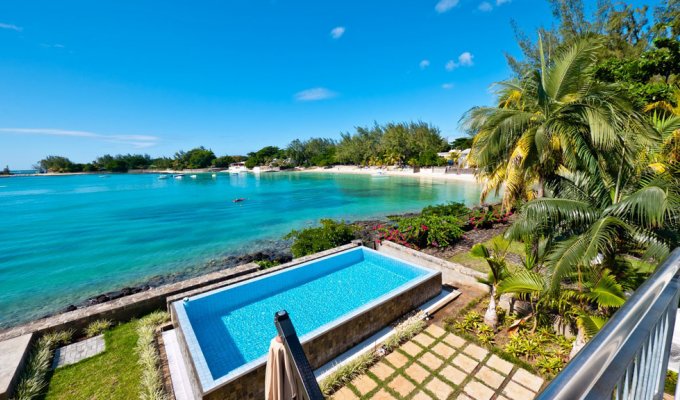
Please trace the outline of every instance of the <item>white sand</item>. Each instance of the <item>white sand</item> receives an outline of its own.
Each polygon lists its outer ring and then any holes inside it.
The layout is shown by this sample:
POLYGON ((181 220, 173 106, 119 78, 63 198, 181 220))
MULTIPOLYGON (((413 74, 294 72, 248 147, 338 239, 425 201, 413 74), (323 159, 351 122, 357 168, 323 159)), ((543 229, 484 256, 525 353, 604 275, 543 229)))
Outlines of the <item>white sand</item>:
POLYGON ((300 172, 327 173, 358 174, 373 175, 377 174, 380 169, 384 175, 391 176, 404 176, 409 177, 461 181, 477 182, 476 178, 473 174, 467 173, 456 174, 455 172, 446 174, 444 167, 426 168, 421 168, 420 172, 414 173, 411 168, 399 169, 387 168, 367 167, 363 168, 355 166, 349 166, 341 165, 326 169, 317 167, 298 170, 300 172))

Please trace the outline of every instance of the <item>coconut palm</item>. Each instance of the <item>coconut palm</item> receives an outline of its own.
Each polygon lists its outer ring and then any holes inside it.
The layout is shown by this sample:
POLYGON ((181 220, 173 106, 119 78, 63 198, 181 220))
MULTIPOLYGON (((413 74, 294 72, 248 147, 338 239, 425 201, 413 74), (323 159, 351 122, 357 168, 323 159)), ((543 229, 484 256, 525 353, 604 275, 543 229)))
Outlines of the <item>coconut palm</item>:
POLYGON ((629 146, 635 142, 649 141, 654 135, 643 115, 617 86, 598 82, 594 79, 593 70, 601 47, 595 39, 583 37, 560 49, 552 59, 545 56, 542 43, 539 38, 541 68, 520 79, 497 83, 498 107, 476 107, 467 112, 461 124, 475 136, 470 157, 471 162, 480 169, 478 174, 485 183, 482 198, 504 186, 503 205, 508 208, 517 200, 544 196, 546 182, 554 176, 560 168, 586 171, 594 175, 605 175, 607 165, 602 158, 602 154, 630 155, 629 146), (634 140, 630 140, 623 132, 635 132, 634 140))
MULTIPOLYGON (((660 262, 678 241, 672 233, 678 225, 680 214, 680 191, 676 174, 669 171, 659 173, 650 168, 646 169, 638 176, 629 176, 635 171, 630 167, 619 169, 619 175, 606 179, 581 172, 569 172, 563 169, 549 184, 553 196, 530 201, 522 209, 520 215, 506 233, 508 238, 515 238, 537 233, 551 242, 543 262, 550 276, 551 290, 557 291, 566 280, 576 277, 573 283, 581 288, 583 284, 583 273, 593 266, 610 269, 618 280, 626 277, 626 269, 618 255, 644 251, 644 258, 660 262)), ((678 168, 666 165, 671 169, 678 168)))
POLYGON ((499 294, 497 288, 502 281, 508 274, 506 261, 505 260, 510 242, 503 240, 494 240, 493 245, 493 250, 491 250, 483 244, 479 243, 473 246, 470 252, 473 256, 485 259, 489 267, 488 277, 478 279, 479 281, 488 285, 490 294, 489 305, 484 316, 484 322, 491 327, 495 329, 498 324, 498 318, 496 306, 498 302, 498 298, 499 294))

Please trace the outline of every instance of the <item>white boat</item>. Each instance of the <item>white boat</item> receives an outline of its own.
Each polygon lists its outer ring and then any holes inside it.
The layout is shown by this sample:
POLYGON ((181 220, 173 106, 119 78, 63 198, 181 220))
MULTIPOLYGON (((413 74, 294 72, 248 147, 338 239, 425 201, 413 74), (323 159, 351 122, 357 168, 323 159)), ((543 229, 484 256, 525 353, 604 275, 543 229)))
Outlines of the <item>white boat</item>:
POLYGON ((256 174, 262 173, 261 172, 261 167, 259 166, 255 166, 254 168, 253 166, 252 172, 256 174))
POLYGON ((179 180, 183 179, 184 175, 182 174, 177 174, 173 176, 175 177, 174 178, 179 180))
POLYGON ((233 174, 236 174, 243 173, 247 172, 247 167, 246 169, 245 163, 241 162, 237 163, 234 163, 230 164, 229 168, 229 172, 233 174))
POLYGON ((215 174, 214 172, 211 176, 213 177, 211 178, 216 178, 217 176, 216 172, 215 174))
POLYGON ((167 178, 170 177, 166 174, 163 174, 159 175, 158 179, 161 180, 169 179, 167 178))
POLYGON ((191 179, 196 179, 197 177, 197 175, 193 174, 191 175, 190 176, 191 179))

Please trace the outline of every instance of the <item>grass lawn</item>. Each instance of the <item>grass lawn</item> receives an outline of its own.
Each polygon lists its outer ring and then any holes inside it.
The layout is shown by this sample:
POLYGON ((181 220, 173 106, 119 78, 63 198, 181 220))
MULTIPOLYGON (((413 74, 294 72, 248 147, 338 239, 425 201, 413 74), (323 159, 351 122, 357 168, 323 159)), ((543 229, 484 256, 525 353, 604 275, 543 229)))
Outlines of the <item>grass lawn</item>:
MULTIPOLYGON (((450 261, 458 263, 481 272, 488 272, 488 264, 484 259, 474 256, 468 251, 456 254, 449 259, 450 261)), ((514 254, 520 257, 525 257, 524 243, 517 241, 512 241, 509 246, 508 250, 508 254, 514 254)), ((502 238, 502 234, 501 234, 482 243, 492 251, 494 247, 493 242, 496 238, 502 238)), ((509 267, 513 267, 517 265, 512 262, 508 262, 509 267)))
POLYGON ((59 368, 54 373, 50 380, 45 399, 52 399, 75 400, 82 399, 134 399, 139 398, 140 388, 141 367, 138 363, 138 356, 135 350, 138 338, 136 331, 137 320, 114 327, 105 333, 106 349, 103 353, 75 364, 59 368))

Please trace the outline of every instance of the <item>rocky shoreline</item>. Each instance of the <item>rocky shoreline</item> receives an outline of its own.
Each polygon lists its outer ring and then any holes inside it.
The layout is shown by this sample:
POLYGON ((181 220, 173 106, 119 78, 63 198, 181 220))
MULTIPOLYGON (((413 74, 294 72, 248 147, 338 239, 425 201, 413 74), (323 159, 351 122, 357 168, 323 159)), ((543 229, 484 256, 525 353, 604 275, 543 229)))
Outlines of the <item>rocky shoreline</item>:
POLYGON ((267 261, 280 264, 288 262, 292 260, 292 255, 290 251, 290 244, 286 241, 278 241, 273 244, 260 250, 251 253, 231 254, 219 259, 211 260, 202 265, 191 267, 182 271, 173 273, 154 276, 142 283, 132 286, 128 286, 115 290, 96 295, 76 304, 72 304, 59 311, 44 316, 43 318, 89 306, 100 304, 154 288, 214 272, 257 261, 267 261))
MULTIPOLYGON (((290 262, 293 258, 290 249, 291 242, 287 240, 274 240, 266 242, 259 251, 228 254, 221 258, 211 260, 201 265, 196 265, 177 272, 153 276, 139 284, 125 287, 93 296, 77 303, 71 304, 57 311, 43 315, 40 319, 115 300, 123 297, 142 292, 158 287, 218 271, 257 261, 267 261, 279 264, 290 262)), ((406 213, 367 220, 347 221, 357 227, 357 238, 367 245, 371 245, 375 240, 372 229, 377 225, 383 223, 388 219, 394 217, 403 217, 417 215, 419 213, 406 213)))

